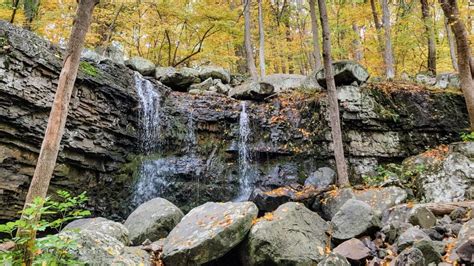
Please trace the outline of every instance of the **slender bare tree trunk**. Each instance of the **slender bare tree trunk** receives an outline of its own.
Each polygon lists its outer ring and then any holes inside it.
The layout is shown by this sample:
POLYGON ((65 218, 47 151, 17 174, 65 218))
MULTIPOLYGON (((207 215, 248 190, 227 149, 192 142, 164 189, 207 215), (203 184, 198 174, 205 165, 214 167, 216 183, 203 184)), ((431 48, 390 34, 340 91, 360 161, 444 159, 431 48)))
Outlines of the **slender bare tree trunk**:
POLYGON ((323 48, 324 70, 326 78, 327 91, 329 104, 329 115, 332 135, 336 165, 338 177, 338 183, 341 187, 349 184, 348 174, 343 147, 339 108, 332 64, 331 53, 330 31, 325 0, 318 0, 319 10, 323 36, 323 48))
POLYGON ((388 0, 383 0, 381 1, 382 5, 382 18, 385 37, 384 57, 386 73, 386 78, 389 79, 393 79, 395 76, 394 61, 392 45, 391 38, 391 33, 390 12, 388 2, 388 0))
POLYGON ((382 29, 382 25, 380 22, 377 11, 376 7, 375 0, 370 0, 371 9, 375 27, 376 29, 376 33, 378 44, 379 51, 382 52, 383 50, 383 42, 382 29))
POLYGON ((452 35, 452 31, 448 24, 447 19, 445 16, 444 21, 445 29, 448 42, 450 51, 450 55, 453 68, 457 73, 458 70, 458 65, 457 63, 455 41, 452 35))
POLYGON ((353 32, 354 30, 355 37, 352 43, 353 47, 354 60, 358 62, 361 62, 363 59, 363 48, 361 43, 360 30, 360 29, 356 22, 353 22, 352 26, 353 32))
POLYGON ((247 69, 250 75, 252 80, 256 80, 258 79, 258 75, 253 55, 253 52, 251 40, 251 19, 250 12, 251 4, 251 0, 244 0, 244 44, 245 48, 246 56, 247 69))
POLYGON ((433 18, 430 13, 430 9, 429 5, 428 0, 420 0, 421 4, 422 14, 422 18, 425 26, 428 48, 428 52, 427 67, 428 71, 435 75, 436 75, 436 53, 435 32, 433 22, 433 18))
POLYGON ((472 56, 468 38, 468 34, 465 26, 462 20, 461 20, 459 11, 456 0, 439 0, 440 3, 445 15, 448 20, 448 23, 451 27, 455 37, 457 50, 459 74, 461 86, 464 96, 469 116, 470 126, 471 131, 474 131, 474 79, 472 73, 471 64, 472 56))
MULTIPOLYGON (((25 202, 24 209, 28 208, 36 198, 40 198, 45 199, 55 166, 58 153, 66 122, 69 104, 71 97, 79 66, 80 56, 84 43, 85 37, 91 22, 93 9, 100 0, 79 0, 77 11, 67 48, 64 58, 63 67, 59 77, 58 83, 47 126, 34 173, 25 202)), ((31 248, 34 244, 36 232, 32 231, 19 231, 18 236, 27 236, 30 240, 22 249, 25 253, 26 264, 31 265, 34 256, 31 252, 31 248)), ((41 217, 36 217, 37 221, 41 217)))
POLYGON ((311 25, 312 34, 313 46, 313 53, 312 53, 314 61, 314 70, 316 71, 320 70, 322 66, 321 51, 319 40, 319 32, 317 20, 316 7, 316 1, 314 0, 310 0, 309 3, 310 7, 311 25))
POLYGON ((36 17, 40 2, 39 0, 24 0, 24 6, 25 16, 26 18, 24 22, 23 27, 28 30, 31 30, 31 25, 35 17, 36 17))
POLYGON ((21 0, 14 0, 13 5, 13 9, 12 14, 10 19, 10 23, 14 23, 15 18, 16 14, 19 4, 19 1, 21 0))
POLYGON ((258 0, 258 13, 259 33, 259 50, 260 72, 261 78, 265 77, 266 73, 265 68, 265 52, 264 54, 265 48, 264 32, 263 15, 262 0, 258 0))

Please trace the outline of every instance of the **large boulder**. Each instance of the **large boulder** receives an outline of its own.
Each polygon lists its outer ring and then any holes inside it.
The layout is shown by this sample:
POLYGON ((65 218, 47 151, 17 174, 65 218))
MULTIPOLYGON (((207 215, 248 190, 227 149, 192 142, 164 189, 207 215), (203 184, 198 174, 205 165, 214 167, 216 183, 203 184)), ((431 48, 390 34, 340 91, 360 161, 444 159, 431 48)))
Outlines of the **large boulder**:
POLYGON ((125 61, 125 65, 132 69, 133 70, 137 71, 141 74, 146 76, 151 75, 153 75, 155 71, 155 64, 149 60, 146 59, 141 57, 136 56, 129 59, 125 61))
POLYGON ((273 74, 263 77, 262 81, 270 84, 273 86, 276 93, 293 89, 320 89, 319 85, 315 82, 311 82, 306 76, 295 74, 273 74))
POLYGON ((370 206, 366 203, 358 200, 350 199, 343 204, 339 210, 334 216, 331 221, 335 227, 333 237, 338 240, 345 240, 359 236, 365 233, 370 233, 376 229, 380 227, 380 222, 378 218, 375 214, 370 206))
POLYGON ((229 92, 229 96, 236 99, 243 100, 252 100, 259 101, 263 100, 274 93, 274 88, 271 84, 264 82, 248 82, 233 88, 229 92))
POLYGON ((330 220, 345 202, 351 199, 356 199, 364 202, 370 205, 376 215, 380 215, 387 209, 404 202, 407 197, 406 191, 398 187, 390 186, 391 187, 372 188, 361 190, 354 190, 350 188, 340 189, 324 193, 319 200, 315 201, 313 208, 322 213, 323 218, 330 220))
POLYGON ((314 265, 323 259, 325 254, 325 248, 327 239, 326 232, 329 228, 327 223, 318 215, 299 203, 290 202, 282 205, 274 212, 259 219, 250 231, 248 238, 242 248, 242 256, 247 265, 314 265))
POLYGON ((419 194, 417 196, 429 202, 443 202, 460 201, 474 198, 474 142, 462 142, 452 144, 448 146, 441 146, 435 149, 429 150, 421 154, 407 158, 402 164, 404 172, 408 172, 417 173, 416 177, 416 181, 419 194))
POLYGON ((67 230, 60 233, 59 236, 63 241, 70 241, 76 243, 69 248, 69 253, 73 255, 79 261, 88 265, 151 265, 150 256, 145 252, 137 248, 130 247, 126 247, 119 241, 113 237, 98 231, 86 230, 77 231, 67 230))
POLYGON ((185 67, 180 69, 178 69, 171 67, 157 67, 155 70, 155 77, 162 83, 168 86, 174 90, 183 91, 187 91, 190 85, 199 83, 201 82, 198 71, 194 69, 185 67))
POLYGON ((223 81, 221 82, 225 84, 226 84, 230 83, 231 77, 229 72, 223 68, 222 67, 214 66, 204 66, 197 68, 198 75, 201 80, 205 80, 209 78, 210 78, 223 81))
POLYGON ((135 245, 140 245, 147 239, 151 241, 155 241, 167 236, 170 231, 180 222, 184 215, 180 209, 166 199, 160 198, 156 198, 142 204, 130 214, 124 224, 129 232, 130 241, 135 245))
POLYGON ((251 227, 254 219, 256 219, 258 211, 254 203, 248 202, 233 202, 219 203, 209 202, 191 210, 171 232, 166 239, 163 248, 163 259, 166 265, 197 265, 205 263, 218 258, 224 255, 244 239, 251 227))
POLYGON ((314 172, 310 174, 310 176, 306 179, 304 184, 307 185, 312 185, 321 188, 326 188, 335 183, 336 177, 336 172, 332 169, 328 167, 321 167, 314 172))
POLYGON ((436 77, 434 77, 430 74, 426 73, 418 73, 415 77, 415 82, 416 82, 420 84, 431 86, 435 85, 436 81, 436 77))
MULTIPOLYGON (((360 85, 366 82, 369 78, 369 74, 365 68, 357 62, 353 61, 338 61, 333 63, 333 67, 335 83, 337 87, 347 85, 354 85, 352 84, 360 85)), ((323 69, 322 69, 316 73, 316 78, 320 86, 326 88, 326 77, 323 69)))
POLYGON ((101 217, 95 218, 89 218, 79 219, 72 222, 65 226, 62 231, 78 229, 79 231, 86 230, 101 232, 102 233, 115 238, 125 245, 129 245, 130 243, 129 237, 129 233, 126 227, 120 223, 109 220, 101 217))

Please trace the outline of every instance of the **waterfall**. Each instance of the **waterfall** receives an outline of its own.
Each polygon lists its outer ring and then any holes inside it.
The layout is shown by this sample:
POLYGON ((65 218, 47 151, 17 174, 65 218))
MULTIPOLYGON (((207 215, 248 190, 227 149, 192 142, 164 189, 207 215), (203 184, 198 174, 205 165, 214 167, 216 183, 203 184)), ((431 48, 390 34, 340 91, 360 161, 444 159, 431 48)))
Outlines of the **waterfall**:
POLYGON ((191 153, 196 146, 197 142, 194 125, 194 109, 192 108, 190 108, 191 111, 189 112, 188 117, 187 125, 186 142, 186 148, 187 152, 191 153))
MULTIPOLYGON (((143 154, 148 155, 159 150, 160 123, 160 102, 161 96, 159 92, 149 80, 143 78, 139 73, 135 73, 134 77, 135 81, 135 88, 139 97, 140 104, 139 119, 139 131, 140 149, 143 154)), ((134 188, 132 196, 132 205, 136 206, 161 194, 163 189, 168 183, 157 171, 157 162, 150 160, 142 160, 139 169, 139 176, 134 188)))
POLYGON ((239 124, 239 131, 238 154, 238 160, 240 183, 240 194, 236 200, 239 201, 243 200, 247 200, 250 195, 252 191, 253 185, 250 166, 251 158, 249 150, 248 143, 249 136, 251 132, 250 130, 249 119, 246 108, 247 108, 245 101, 241 101, 241 110, 239 124))
POLYGON ((140 106, 139 119, 140 123, 139 132, 139 136, 141 147, 141 151, 148 154, 158 148, 159 130, 160 132, 160 100, 161 96, 150 81, 143 78, 139 73, 135 73, 134 80, 135 78, 135 87, 140 100, 140 106))

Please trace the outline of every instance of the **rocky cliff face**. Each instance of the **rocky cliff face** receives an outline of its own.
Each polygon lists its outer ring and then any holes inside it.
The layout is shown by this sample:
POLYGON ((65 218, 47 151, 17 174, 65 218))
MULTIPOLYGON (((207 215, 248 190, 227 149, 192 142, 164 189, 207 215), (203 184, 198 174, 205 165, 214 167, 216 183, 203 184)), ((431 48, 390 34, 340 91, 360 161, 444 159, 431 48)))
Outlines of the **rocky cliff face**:
MULTIPOLYGON (((99 212, 116 204, 111 198, 119 197, 124 191, 117 190, 124 182, 117 177, 117 171, 126 160, 128 154, 134 152, 136 140, 137 110, 137 102, 133 87, 132 71, 109 62, 97 65, 83 62, 80 67, 80 71, 73 94, 65 133, 62 143, 62 148, 51 185, 51 190, 62 188, 75 192, 86 191, 92 196, 90 204, 99 212)), ((28 32, 14 27, 4 21, 0 21, 0 39, 1 43, 0 60, 0 213, 0 220, 14 217, 21 208, 31 179, 52 103, 61 66, 61 50, 47 42, 28 32)))
MULTIPOLYGON (((82 62, 70 109, 66 133, 62 142, 63 146, 50 190, 61 188, 76 192, 87 190, 91 198, 90 206, 101 216, 124 217, 137 203, 130 203, 136 192, 135 183, 140 180, 140 169, 147 167, 155 175, 145 186, 187 210, 204 202, 231 200, 239 194, 239 182, 238 151, 240 102, 222 95, 192 95, 188 93, 172 91, 153 80, 161 94, 159 148, 145 156, 138 151, 139 103, 134 87, 133 73, 124 66, 106 61, 99 63, 82 62)), ((459 132, 467 127, 467 117, 463 98, 460 93, 438 92, 399 87, 387 89, 387 84, 371 84, 365 87, 339 87, 345 146, 354 183, 359 182, 362 176, 373 171, 377 163, 396 162, 433 146, 458 140, 459 132)), ((32 34, 0 22, 1 56, 0 61, 0 177, 0 219, 10 219, 21 209, 41 142, 60 69, 61 50, 32 34)), ((275 187, 281 185, 303 181, 320 166, 333 166, 324 92, 296 90, 291 92, 284 92, 264 102, 247 102, 250 130, 248 145, 251 156, 249 172, 257 186, 275 187)), ((142 200, 158 195, 141 195, 142 200)))

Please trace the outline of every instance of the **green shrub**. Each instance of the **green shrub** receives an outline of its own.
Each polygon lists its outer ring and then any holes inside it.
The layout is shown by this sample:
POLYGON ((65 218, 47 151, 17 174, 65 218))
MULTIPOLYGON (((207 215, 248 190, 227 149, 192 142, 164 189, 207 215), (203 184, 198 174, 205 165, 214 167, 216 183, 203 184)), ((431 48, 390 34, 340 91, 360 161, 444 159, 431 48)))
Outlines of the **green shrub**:
POLYGON ((461 137, 462 141, 467 142, 474 141, 474 132, 469 132, 471 133, 461 133, 461 137))
MULTIPOLYGON (((26 237, 19 237, 15 235, 18 230, 27 231, 43 232, 47 230, 54 230, 59 232, 65 222, 84 217, 90 215, 90 211, 81 209, 88 198, 85 192, 77 196, 73 197, 70 193, 63 191, 57 191, 59 201, 55 201, 48 197, 46 199, 36 198, 32 204, 26 209, 21 212, 24 219, 20 219, 0 225, 0 232, 11 236, 7 239, 1 240, 0 242, 7 242, 12 241, 17 248, 31 240, 26 237), (42 218, 39 222, 33 222, 39 214, 42 218)), ((41 238, 35 239, 32 251, 34 255, 33 262, 34 265, 59 265, 82 264, 75 260, 73 256, 69 253, 70 250, 77 248, 77 243, 70 239, 61 236, 57 234, 52 234, 41 238)), ((25 261, 24 254, 18 249, 4 252, 0 251, 0 265, 21 265, 25 261)))

